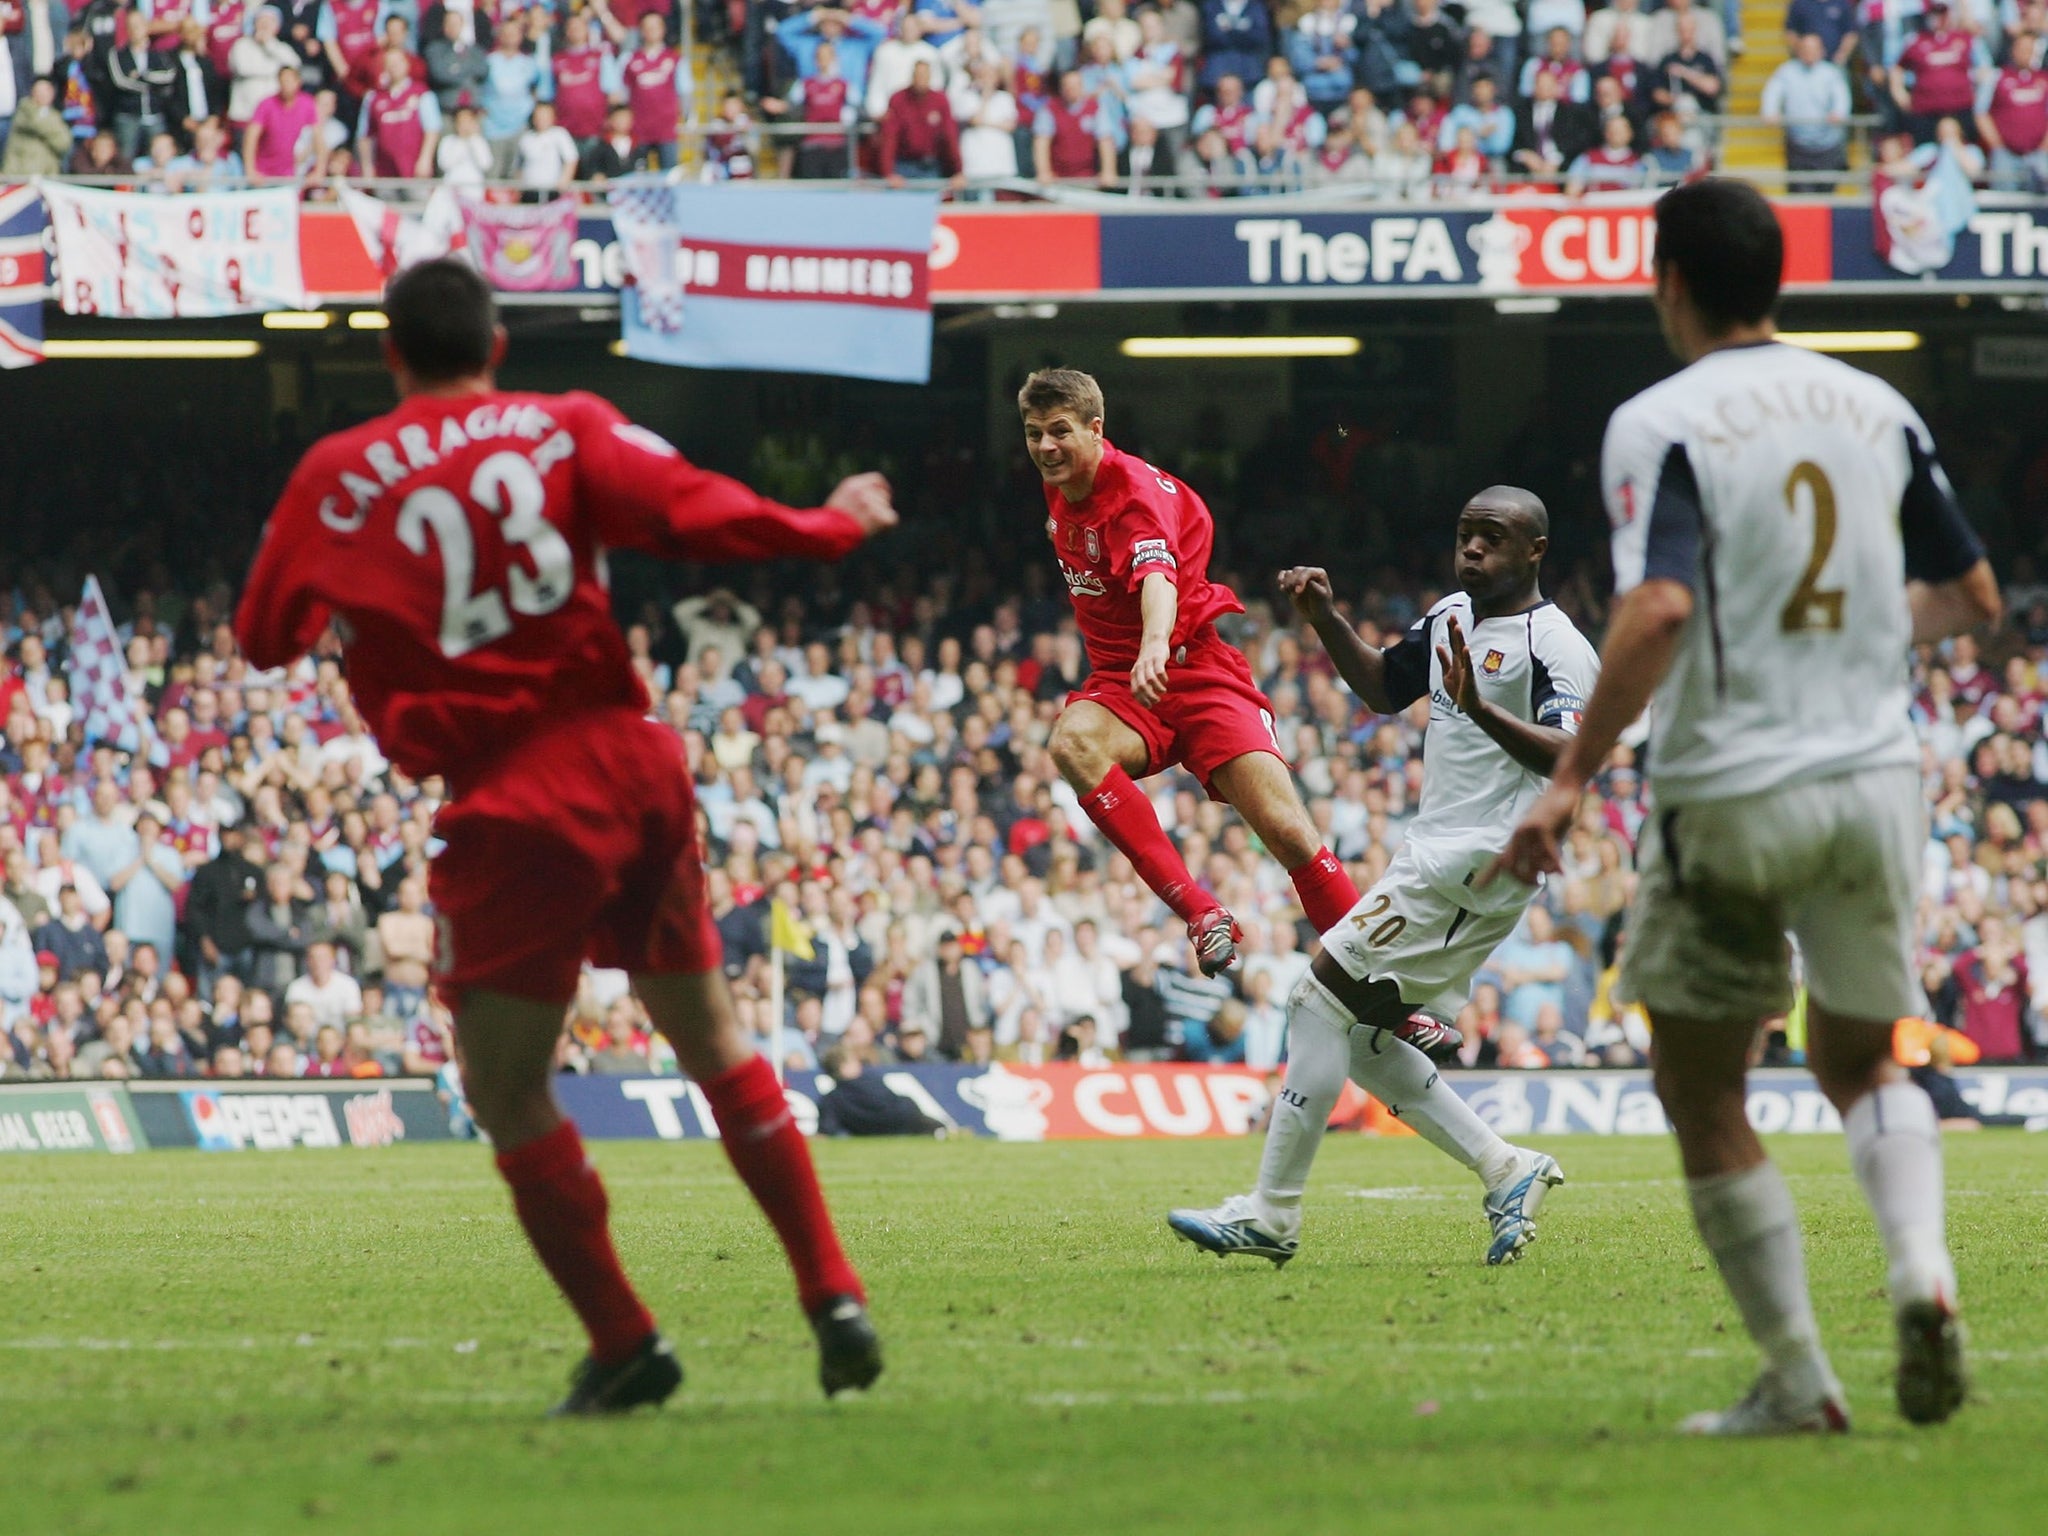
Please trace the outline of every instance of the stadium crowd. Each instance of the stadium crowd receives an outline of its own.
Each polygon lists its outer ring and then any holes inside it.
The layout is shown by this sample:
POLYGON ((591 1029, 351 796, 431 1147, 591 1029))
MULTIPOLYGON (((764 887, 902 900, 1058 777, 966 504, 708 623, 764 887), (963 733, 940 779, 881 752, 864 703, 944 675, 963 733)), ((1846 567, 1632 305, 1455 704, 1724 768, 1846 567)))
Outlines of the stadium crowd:
MULTIPOLYGON (((1741 0, 1608 0, 1110 0, 461 0, 134 0, 0 0, 9 69, 0 69, 0 173, 129 176, 169 192, 295 176, 318 188, 346 176, 514 184, 532 198, 641 169, 675 167, 687 132, 706 178, 790 177, 941 181, 956 189, 1020 180, 1118 185, 1135 194, 1233 196, 1331 183, 1395 198, 1468 194, 1512 180, 1582 191, 1674 181, 1708 164, 1743 38, 1741 0)), ((2004 187, 2048 187, 2048 98, 2042 90, 2045 0, 1913 0, 1873 7, 1846 0, 1793 0, 1785 14, 1786 60, 1767 84, 1760 111, 1784 127, 1791 170, 1846 171, 1851 114, 1866 111, 1906 137, 1895 157, 1929 159, 1946 133, 1963 174, 2004 187)))
MULTIPOLYGON (((1195 1060, 1274 1066, 1284 1050, 1284 1001, 1313 943, 1286 877, 1233 816, 1176 772, 1153 782, 1154 804, 1192 867, 1246 923, 1246 961, 1231 977, 1202 979, 1180 928, 1097 835, 1045 753, 1049 725, 1087 665, 1063 597, 1040 562, 1005 566, 970 556, 954 565, 745 576, 742 591, 707 578, 681 601, 628 599, 629 641, 657 715, 685 736, 701 803, 712 900, 744 1019, 763 1049, 801 1068, 895 1061, 1195 1060), (787 954, 784 1018, 771 1017, 770 941, 776 900, 798 919, 809 955, 787 954)), ((333 636, 291 673, 256 675, 236 653, 225 582, 187 591, 158 580, 113 593, 136 749, 84 739, 85 708, 67 682, 76 594, 20 569, 0 589, 0 1009, 5 1077, 362 1076, 436 1071, 450 1056, 448 1021, 429 984, 437 937, 425 874, 441 785, 406 781, 360 728, 333 636)), ((2048 993, 2048 592, 2020 562, 2010 622, 1982 644, 1965 639, 1914 662, 1930 810, 1922 939, 1932 1010, 1995 1062, 2032 1057, 2048 993)), ((1569 868, 1490 962, 1462 1019, 1466 1064, 1508 1067, 1637 1065, 1648 1043, 1648 1021, 1610 998, 1645 807, 1638 768, 1624 749, 1583 807, 1569 844, 1569 868)), ((1375 719, 1340 685, 1312 636, 1242 582, 1251 610, 1229 627, 1275 704, 1279 735, 1318 822, 1362 889, 1384 868, 1417 804, 1424 707, 1375 719)), ((591 972, 574 1011, 564 1067, 604 1073, 671 1069, 619 975, 591 972)), ((1368 637, 1394 637, 1432 597, 1426 585, 1382 571, 1343 590, 1368 637)), ((1597 632, 1591 570, 1552 585, 1569 612, 1597 632)), ((1781 1057, 1802 1045, 1796 1016, 1771 1038, 1781 1057)))

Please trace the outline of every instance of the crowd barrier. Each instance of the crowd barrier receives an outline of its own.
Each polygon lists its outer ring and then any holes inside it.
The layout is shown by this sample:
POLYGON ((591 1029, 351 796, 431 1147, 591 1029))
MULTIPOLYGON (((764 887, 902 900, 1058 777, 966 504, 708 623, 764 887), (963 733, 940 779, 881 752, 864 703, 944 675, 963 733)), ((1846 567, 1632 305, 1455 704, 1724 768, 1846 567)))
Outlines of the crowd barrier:
MULTIPOLYGON (((0 1152, 114 1152, 178 1148, 221 1151, 372 1147, 452 1138, 449 1108, 428 1079, 349 1081, 0 1084, 0 1152)), ((1243 1067, 1166 1064, 1086 1068, 1074 1065, 966 1067, 934 1064, 876 1069, 883 1084, 931 1118, 961 1133, 1012 1141, 1245 1136, 1261 1126, 1273 1080, 1243 1067)), ((1502 1135, 1661 1135, 1669 1128, 1646 1071, 1595 1072, 1460 1072, 1447 1080, 1502 1135)), ((591 1140, 706 1140, 718 1135, 715 1119, 701 1089, 684 1078, 652 1077, 563 1077, 557 1086, 564 1105, 591 1140)), ((1747 1115, 1760 1133, 1839 1133, 1840 1119, 1804 1070, 1751 1073, 1747 1115)), ((1958 1089, 1984 1115, 2048 1119, 2048 1069, 1988 1068, 1956 1072, 1958 1089)), ((828 1079, 803 1073, 786 1084, 791 1108, 805 1134, 815 1134, 828 1079)), ((1368 1128, 1407 1135, 1406 1128, 1362 1102, 1338 1114, 1368 1128)))

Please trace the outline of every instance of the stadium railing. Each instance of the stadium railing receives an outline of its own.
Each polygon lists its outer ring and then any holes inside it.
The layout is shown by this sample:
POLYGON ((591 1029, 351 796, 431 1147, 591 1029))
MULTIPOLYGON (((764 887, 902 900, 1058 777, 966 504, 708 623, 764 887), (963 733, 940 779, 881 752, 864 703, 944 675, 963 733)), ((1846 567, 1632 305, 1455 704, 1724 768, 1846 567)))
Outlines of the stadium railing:
MULTIPOLYGON (((1384 188, 1371 180, 1334 177, 1311 165, 1281 175, 1192 178, 1168 176, 1046 183, 1027 176, 971 181, 956 187, 949 181, 905 181, 910 188, 947 192, 962 201, 1028 201, 1125 206, 1135 197, 1187 201, 1283 196, 1326 204, 1427 201, 1449 204, 1483 204, 1495 196, 1542 192, 1567 195, 1567 177, 1504 171, 1486 176, 1483 190, 1442 187, 1434 177, 1427 188, 1405 193, 1384 188)), ((1709 149, 1705 165, 1784 195, 1868 195, 1878 117, 1861 115, 1847 120, 1849 170, 1798 171, 1751 161, 1779 156, 1785 124, 1759 117, 1721 116, 1696 120, 1709 149)), ((822 131, 814 124, 752 124, 744 130, 757 165, 775 169, 764 149, 794 148, 822 131)), ((877 177, 859 174, 859 137, 873 135, 874 124, 821 130, 846 136, 849 176, 804 180, 806 188, 877 187, 877 177)), ((685 165, 667 175, 685 181, 705 181, 702 147, 709 140, 729 138, 734 130, 715 125, 685 124, 680 137, 691 153, 685 165)), ((168 187, 159 171, 141 170, 116 176, 61 176, 48 179, 80 185, 113 187, 171 195, 189 189, 168 187)), ((444 183, 434 179, 350 178, 349 187, 401 201, 421 201, 444 183)), ((515 180, 482 183, 484 194, 498 197, 528 193, 515 180)), ((580 181, 570 185, 566 194, 601 200, 605 183, 580 181)), ((300 183, 311 196, 337 183, 328 178, 302 178, 300 183)), ((220 190, 259 184, 251 178, 214 180, 208 188, 220 190)), ((1666 186, 1680 179, 1667 173, 1644 185, 1666 186)))

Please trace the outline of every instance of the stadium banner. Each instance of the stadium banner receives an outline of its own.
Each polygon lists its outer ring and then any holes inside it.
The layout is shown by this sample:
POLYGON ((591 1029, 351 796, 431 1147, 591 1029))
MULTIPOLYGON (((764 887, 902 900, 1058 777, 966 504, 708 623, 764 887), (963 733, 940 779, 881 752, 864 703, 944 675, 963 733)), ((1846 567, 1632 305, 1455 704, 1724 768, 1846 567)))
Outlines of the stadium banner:
POLYGON ((935 195, 695 187, 635 176, 612 186, 609 203, 623 248, 626 283, 620 295, 625 355, 677 366, 812 373, 921 384, 929 379, 932 333, 930 255, 939 201, 935 195))
POLYGON ((43 306, 46 282, 46 262, 43 244, 46 222, 43 201, 33 186, 0 186, 0 370, 28 367, 44 360, 43 306))
POLYGON ((56 244, 59 302, 65 313, 113 318, 152 319, 219 316, 304 307, 309 303, 301 265, 299 200, 296 187, 167 196, 40 182, 56 244))
MULTIPOLYGON (((1437 203, 1326 209, 1292 203, 1235 201, 1221 214, 1216 203, 1148 202, 1145 211, 1100 213, 1056 208, 942 209, 933 228, 928 270, 930 299, 941 304, 1172 298, 1424 298, 1646 293, 1654 247, 1654 221, 1647 201, 1522 197, 1477 207, 1437 203)), ((1779 200, 1776 205, 1787 239, 1787 286, 1797 292, 1841 287, 1901 293, 2048 287, 2048 199, 1984 197, 1957 234, 1946 266, 1913 277, 1881 256, 1876 211, 1869 201, 1779 200)), ((307 287, 323 302, 375 301, 382 281, 354 223, 338 210, 307 208, 302 219, 307 287)), ((626 284, 626 251, 610 216, 586 206, 572 247, 573 283, 562 301, 615 296, 626 284)), ((688 189, 701 196, 755 196, 746 189, 688 189)), ((814 194, 870 204, 874 197, 837 192, 814 194)))
POLYGON ((124 1090, 116 1085, 75 1086, 53 1083, 0 1086, 0 1153, 45 1151, 131 1153, 149 1146, 124 1090))
POLYGON ((573 199, 561 198, 542 204, 498 204, 465 198, 460 206, 463 239, 469 258, 495 290, 518 293, 565 292, 577 286, 572 250, 578 234, 577 204, 573 199))
POLYGON ((131 1084, 135 1114, 153 1148, 180 1147, 209 1151, 280 1150, 299 1148, 384 1147, 400 1142, 451 1139, 449 1113, 427 1079, 299 1080, 273 1081, 169 1081, 131 1084))

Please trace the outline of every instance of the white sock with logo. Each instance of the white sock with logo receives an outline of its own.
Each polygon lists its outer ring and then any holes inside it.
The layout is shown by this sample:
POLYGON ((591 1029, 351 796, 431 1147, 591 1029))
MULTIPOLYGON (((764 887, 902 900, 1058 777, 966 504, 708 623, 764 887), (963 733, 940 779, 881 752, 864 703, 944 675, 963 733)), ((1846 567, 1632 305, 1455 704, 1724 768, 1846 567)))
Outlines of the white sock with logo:
POLYGON ((1932 1101, 1920 1087, 1909 1081, 1885 1083, 1852 1106, 1844 1122, 1853 1168, 1877 1222, 1887 1255, 1889 1290, 1894 1307, 1940 1295, 1953 1305, 1956 1277, 1945 1239, 1945 1194, 1940 1126, 1932 1101))
POLYGON ((1290 997, 1287 1040, 1289 1058, 1283 1087, 1272 1106, 1253 1202, 1260 1222, 1276 1235, 1291 1238, 1299 1229, 1301 1200, 1307 1178, 1346 1078, 1350 1016, 1322 986, 1305 977, 1290 997))
POLYGON ((1687 1180, 1687 1188, 1697 1230, 1715 1261, 1747 1329, 1793 1401, 1804 1403, 1838 1390, 1822 1349, 1807 1284, 1800 1227, 1789 1189, 1776 1166, 1768 1161, 1735 1173, 1687 1180))
POLYGON ((1443 1079, 1439 1070, 1421 1051, 1383 1029, 1361 1025, 1352 1030, 1349 1076, 1425 1139, 1464 1166, 1474 1171, 1489 1190, 1501 1182, 1514 1165, 1516 1150, 1496 1134, 1443 1079))

